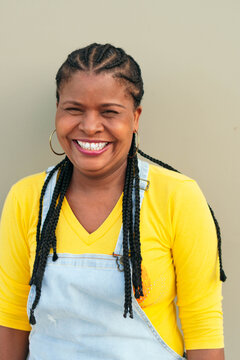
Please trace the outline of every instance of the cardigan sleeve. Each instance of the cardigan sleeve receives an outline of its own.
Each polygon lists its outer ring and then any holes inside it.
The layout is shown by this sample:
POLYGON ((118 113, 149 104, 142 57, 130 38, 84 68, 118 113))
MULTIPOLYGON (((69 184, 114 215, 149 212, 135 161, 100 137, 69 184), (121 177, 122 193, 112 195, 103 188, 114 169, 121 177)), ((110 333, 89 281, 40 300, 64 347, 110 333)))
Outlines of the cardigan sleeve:
POLYGON ((195 181, 191 180, 182 181, 171 201, 172 213, 173 243, 172 249, 176 275, 177 297, 177 304, 179 308, 179 315, 184 336, 184 340, 186 349, 198 349, 221 348, 224 346, 223 339, 223 323, 222 304, 221 283, 219 277, 219 262, 216 231, 214 223, 207 203, 201 191, 195 181))
POLYGON ((16 195, 15 186, 13 186, 8 195, 2 212, 0 230, 0 325, 21 330, 31 330, 27 316, 26 307, 29 290, 30 271, 29 266, 29 247, 27 241, 27 231, 24 210, 17 199, 16 195))

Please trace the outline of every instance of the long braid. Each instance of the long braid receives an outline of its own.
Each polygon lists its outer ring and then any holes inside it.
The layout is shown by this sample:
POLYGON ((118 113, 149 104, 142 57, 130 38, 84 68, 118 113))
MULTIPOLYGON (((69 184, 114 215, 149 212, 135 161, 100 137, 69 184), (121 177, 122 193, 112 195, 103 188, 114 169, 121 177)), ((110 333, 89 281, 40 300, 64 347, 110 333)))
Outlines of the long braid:
POLYGON ((139 177, 138 161, 136 153, 135 136, 134 134, 128 158, 123 197, 123 258, 124 268, 125 290, 124 316, 125 318, 129 312, 130 317, 133 318, 132 307, 132 300, 131 293, 133 284, 135 292, 135 298, 139 298, 143 296, 141 272, 141 264, 142 260, 141 253, 139 224, 140 224, 140 210, 139 177), (134 185, 135 209, 134 224, 133 222, 133 183, 134 185), (129 265, 129 247, 130 249, 130 257, 132 268, 132 277, 131 274, 131 269, 129 265))
MULTIPOLYGON (((36 254, 39 254, 40 238, 40 233, 42 221, 42 214, 43 200, 47 187, 48 184, 52 177, 56 170, 57 171, 62 166, 65 161, 65 158, 63 161, 59 163, 52 169, 47 178, 45 182, 41 191, 40 199, 39 204, 39 211, 37 228, 36 239, 36 254)), ((32 276, 30 281, 30 285, 32 285, 33 281, 35 275, 39 260, 39 257, 35 259, 32 276)))
MULTIPOLYGON (((223 282, 225 282, 227 278, 227 277, 223 269, 222 260, 221 242, 221 238, 220 227, 215 216, 213 211, 209 204, 208 205, 215 225, 218 243, 219 264, 220 268, 220 280, 223 282)), ((148 155, 142 151, 143 150, 138 149, 138 153, 142 156, 151 161, 163 167, 176 172, 180 173, 180 172, 169 165, 160 161, 160 160, 154 158, 148 155)))
POLYGON ((221 236, 220 227, 213 211, 209 204, 208 205, 212 216, 215 224, 217 234, 218 244, 219 261, 220 273, 220 280, 223 282, 225 282, 227 278, 227 277, 223 269, 222 260, 221 240, 221 236))
POLYGON ((60 191, 64 174, 64 166, 59 175, 54 191, 49 209, 42 229, 39 248, 38 253, 36 253, 35 264, 38 258, 38 262, 36 265, 36 269, 34 277, 32 278, 32 282, 36 287, 36 295, 32 307, 30 311, 30 323, 33 324, 35 323, 34 310, 36 307, 40 298, 42 281, 43 276, 45 269, 47 259, 51 246, 51 225, 54 219, 56 203, 59 196, 60 191))
MULTIPOLYGON (((132 298, 131 291, 132 293, 131 278, 131 271, 129 259, 129 244, 130 240, 129 235, 129 225, 132 220, 132 212, 130 214, 130 207, 132 211, 132 207, 133 206, 128 207, 132 201, 132 194, 133 178, 132 159, 129 155, 127 162, 127 165, 123 196, 122 219, 123 223, 123 261, 124 269, 125 291, 125 295, 124 312, 123 316, 126 317, 129 311, 130 318, 133 318, 132 303, 132 298)), ((129 152, 130 156, 133 152, 133 141, 129 152)))
MULTIPOLYGON (((56 208, 55 213, 55 218, 53 224, 52 234, 52 238, 51 245, 53 249, 53 261, 56 261, 58 257, 57 255, 56 248, 56 235, 55 233, 59 217, 62 204, 66 191, 62 191, 64 192, 61 192, 59 197, 59 201, 56 208)), ((72 176, 72 172, 73 168, 69 160, 66 165, 66 169, 65 170, 66 174, 63 180, 62 188, 67 190, 69 184, 72 176)))
MULTIPOLYGON (((36 323, 36 320, 34 315, 34 311, 40 299, 42 282, 50 249, 53 248, 53 261, 57 260, 56 245, 56 237, 55 232, 60 213, 61 206, 72 176, 72 165, 66 157, 62 162, 57 165, 50 173, 43 187, 42 192, 43 196, 46 191, 46 187, 55 171, 57 171, 60 167, 60 173, 54 189, 54 191, 49 209, 41 231, 37 231, 38 242, 37 247, 33 274, 30 283, 36 286, 36 295, 30 311, 30 322, 32 325, 36 323)), ((42 195, 40 199, 39 216, 37 230, 41 227, 42 200, 42 195)))
MULTIPOLYGON (((138 159, 136 154, 133 159, 134 172, 135 176, 135 207, 134 230, 133 238, 134 250, 134 256, 132 264, 134 270, 133 273, 133 284, 135 291, 135 297, 138 298, 143 295, 142 283, 141 270, 141 265, 142 259, 141 254, 140 231, 140 199, 139 176, 138 159)), ((135 134, 134 137, 135 139, 135 134)))
POLYGON ((142 151, 143 150, 138 149, 138 153, 142 156, 151 161, 157 164, 162 167, 167 168, 165 169, 171 170, 175 172, 180 173, 180 172, 171 166, 159 160, 154 158, 147 154, 142 151))

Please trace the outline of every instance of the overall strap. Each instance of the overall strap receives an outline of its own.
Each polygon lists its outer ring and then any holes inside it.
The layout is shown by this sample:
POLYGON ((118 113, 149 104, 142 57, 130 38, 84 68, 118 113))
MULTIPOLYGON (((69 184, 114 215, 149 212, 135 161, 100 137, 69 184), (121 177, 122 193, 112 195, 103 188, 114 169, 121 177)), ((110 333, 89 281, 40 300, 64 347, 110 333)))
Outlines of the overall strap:
MULTIPOLYGON (((144 196, 146 190, 147 191, 149 187, 148 174, 149 168, 149 164, 146 162, 139 159, 138 160, 139 174, 140 182, 139 180, 140 198, 140 209, 141 207, 144 196)), ((121 226, 121 228, 116 246, 114 252, 114 254, 121 255, 123 255, 123 226, 121 226)), ((135 188, 133 188, 133 218, 135 214, 135 188)))
MULTIPOLYGON (((55 187, 58 173, 58 171, 55 171, 55 172, 48 184, 47 187, 43 200, 42 218, 41 229, 42 231, 42 227, 46 218, 50 205, 52 199, 54 188, 55 187)), ((50 171, 55 167, 53 166, 51 167, 49 167, 46 172, 46 180, 49 175, 50 171)))
POLYGON ((138 158, 139 173, 140 183, 139 181, 140 193, 140 208, 142 203, 142 201, 146 190, 147 191, 148 189, 150 184, 148 180, 149 163, 146 162, 139 159, 138 158))

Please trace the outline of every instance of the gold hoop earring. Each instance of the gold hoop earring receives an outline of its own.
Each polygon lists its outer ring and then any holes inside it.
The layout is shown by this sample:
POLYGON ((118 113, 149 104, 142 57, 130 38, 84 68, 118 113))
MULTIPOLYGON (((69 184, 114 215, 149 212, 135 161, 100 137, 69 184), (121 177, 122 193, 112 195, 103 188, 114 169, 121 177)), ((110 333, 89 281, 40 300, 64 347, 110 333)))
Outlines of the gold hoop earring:
POLYGON ((139 148, 139 136, 138 131, 135 131, 134 134, 136 134, 137 142, 137 144, 135 144, 136 148, 135 152, 132 156, 128 156, 129 158, 133 158, 137 153, 139 148))
POLYGON ((60 156, 66 154, 64 152, 62 153, 58 153, 53 149, 52 144, 52 138, 54 134, 56 131, 56 129, 54 129, 49 138, 49 141, 50 147, 53 153, 60 156))

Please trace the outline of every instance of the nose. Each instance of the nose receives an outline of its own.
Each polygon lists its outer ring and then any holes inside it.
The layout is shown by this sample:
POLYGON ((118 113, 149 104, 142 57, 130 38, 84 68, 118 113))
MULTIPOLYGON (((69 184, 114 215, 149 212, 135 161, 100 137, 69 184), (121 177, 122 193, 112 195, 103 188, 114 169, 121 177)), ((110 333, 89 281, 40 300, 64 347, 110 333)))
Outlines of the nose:
POLYGON ((84 117, 83 115, 79 124, 79 129, 87 135, 89 135, 90 136, 95 134, 96 133, 103 131, 104 127, 101 118, 97 112, 93 111, 87 111, 86 113, 85 111, 84 117))

